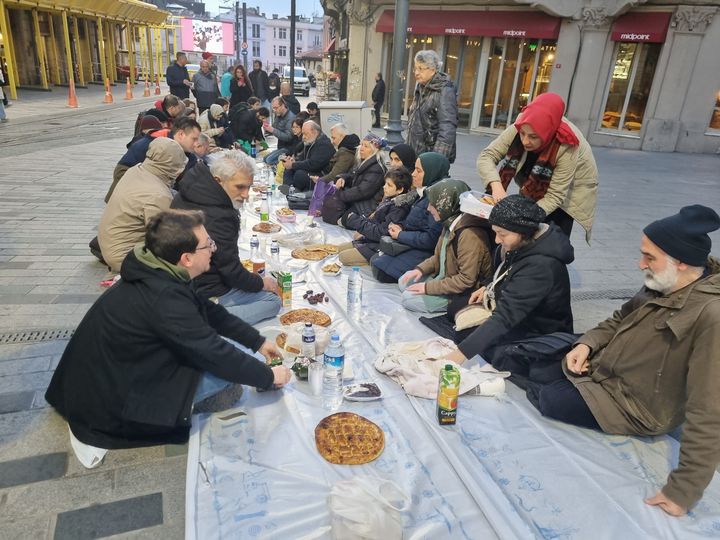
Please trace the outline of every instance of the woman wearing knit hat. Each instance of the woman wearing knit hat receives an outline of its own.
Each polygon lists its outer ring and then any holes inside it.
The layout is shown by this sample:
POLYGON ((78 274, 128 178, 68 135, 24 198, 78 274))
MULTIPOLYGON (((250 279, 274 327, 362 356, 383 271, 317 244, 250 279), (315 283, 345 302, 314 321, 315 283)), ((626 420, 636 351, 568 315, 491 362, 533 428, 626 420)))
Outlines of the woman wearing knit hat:
POLYGON ((322 214, 324 222, 347 226, 345 219, 350 212, 363 216, 369 216, 377 207, 383 196, 384 177, 386 170, 380 151, 388 142, 370 131, 361 141, 358 150, 359 164, 352 173, 340 175, 335 184, 337 191, 323 203, 322 214))
POLYGON ((425 195, 428 187, 448 177, 450 163, 444 155, 434 152, 427 152, 420 155, 415 161, 412 168, 413 190, 396 198, 396 204, 406 204, 408 198, 412 206, 406 218, 400 223, 391 223, 388 229, 389 236, 399 245, 398 253, 384 253, 374 256, 371 261, 373 275, 382 283, 396 283, 401 276, 432 255, 442 232, 442 224, 436 221, 428 211, 429 200, 425 195))
POLYGON ((427 189, 428 211, 436 221, 443 223, 443 232, 437 244, 433 255, 399 278, 398 284, 402 292, 402 305, 409 310, 429 313, 446 311, 449 297, 466 293, 474 289, 490 275, 491 271, 490 243, 484 220, 468 214, 462 214, 460 210, 460 194, 470 189, 463 181, 447 179, 437 183, 427 189))
POLYGON ((596 206, 598 183, 598 171, 591 148, 578 128, 564 118, 565 104, 559 94, 547 93, 538 96, 526 107, 512 124, 481 152, 477 160, 477 167, 479 175, 496 200, 503 199, 513 178, 520 187, 520 193, 536 201, 547 214, 546 221, 557 224, 568 237, 575 220, 586 230, 586 240, 589 244, 596 206))
MULTIPOLYGON (((574 250, 567 237, 557 226, 545 224, 546 213, 534 201, 521 195, 511 195, 498 202, 489 217, 498 245, 494 259, 495 273, 485 286, 473 292, 470 298, 455 297, 448 311, 448 316, 458 324, 461 320, 458 311, 470 304, 494 305, 494 311, 484 322, 469 320, 457 326, 464 329, 466 324, 475 325, 457 332, 456 339, 460 348, 450 359, 460 362, 479 354, 498 369, 523 377, 530 377, 531 365, 516 361, 516 355, 503 354, 507 347, 527 339, 556 332, 573 332, 573 326, 569 279, 567 267, 574 259, 574 250)), ((561 375, 560 362, 553 366, 546 366, 556 377, 561 375)), ((472 309, 463 318, 472 317, 472 309)))

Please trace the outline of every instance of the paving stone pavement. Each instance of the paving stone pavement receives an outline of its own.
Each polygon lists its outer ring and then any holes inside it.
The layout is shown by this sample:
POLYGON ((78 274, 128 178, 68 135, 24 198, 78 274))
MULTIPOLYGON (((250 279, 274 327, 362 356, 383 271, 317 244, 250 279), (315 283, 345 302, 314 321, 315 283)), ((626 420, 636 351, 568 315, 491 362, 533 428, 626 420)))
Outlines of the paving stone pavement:
MULTIPOLYGON (((75 460, 69 445, 66 425, 47 405, 42 396, 67 340, 9 343, 15 334, 33 331, 73 329, 102 290, 98 284, 109 273, 89 252, 86 243, 94 236, 113 168, 129 138, 134 115, 127 115, 125 135, 81 144, 62 143, 62 128, 53 148, 30 149, 21 155, 0 155, 0 396, 0 533, 3 538, 182 538, 184 533, 185 446, 170 446, 109 452, 101 468, 86 470, 75 460)), ((720 161, 718 156, 646 153, 596 147, 595 153, 601 173, 599 202, 591 246, 586 245, 580 228, 576 225, 572 238, 577 258, 570 268, 577 331, 583 331, 609 315, 642 282, 636 264, 641 228, 654 219, 674 213, 684 204, 701 203, 720 209, 720 161)), ((462 133, 458 141, 458 158, 451 173, 478 189, 480 185, 473 164, 478 153, 491 139, 462 133)), ((713 240, 720 247, 720 234, 714 233, 713 240)), ((22 121, 32 122, 31 110, 22 121)))

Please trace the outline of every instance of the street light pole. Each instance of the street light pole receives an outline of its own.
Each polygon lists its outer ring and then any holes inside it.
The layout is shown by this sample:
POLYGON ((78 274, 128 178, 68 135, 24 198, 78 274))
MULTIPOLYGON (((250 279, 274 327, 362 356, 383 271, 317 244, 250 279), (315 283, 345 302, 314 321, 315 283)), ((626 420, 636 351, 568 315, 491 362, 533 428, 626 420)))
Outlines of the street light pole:
POLYGON ((404 81, 407 70, 406 61, 407 54, 405 45, 407 33, 408 11, 408 0, 396 0, 395 5, 394 37, 389 96, 389 116, 386 128, 386 138, 390 144, 396 144, 404 142, 402 135, 402 104, 404 100, 404 81))
POLYGON ((290 83, 294 96, 295 63, 295 49, 296 27, 296 0, 291 0, 290 30, 290 83))
MULTIPOLYGON (((247 3, 243 2, 242 7, 243 34, 243 43, 246 44, 248 43, 247 38, 247 15, 246 4, 247 3)), ((247 73, 248 63, 247 59, 248 55, 247 48, 244 49, 243 60, 245 70, 247 73)))
POLYGON ((240 32, 239 9, 239 1, 235 1, 235 24, 234 28, 235 34, 235 47, 236 65, 239 65, 240 61, 240 32))

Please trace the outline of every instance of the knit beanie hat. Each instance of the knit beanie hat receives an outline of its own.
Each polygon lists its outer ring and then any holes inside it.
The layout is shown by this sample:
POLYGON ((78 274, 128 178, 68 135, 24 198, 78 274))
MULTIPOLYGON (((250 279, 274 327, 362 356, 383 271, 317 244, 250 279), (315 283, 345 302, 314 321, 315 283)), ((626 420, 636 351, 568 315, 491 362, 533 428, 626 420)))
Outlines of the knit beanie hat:
POLYGON ((369 142, 379 149, 384 148, 387 144, 387 140, 381 137, 374 133, 369 131, 362 139, 369 142))
POLYGON ((152 115, 146 115, 141 119, 140 128, 141 131, 154 129, 162 129, 163 126, 157 117, 152 115))
POLYGON ((644 228, 643 232, 650 240, 669 256, 691 266, 701 267, 706 266, 712 243, 708 234, 720 228, 720 216, 712 209, 702 205, 684 206, 677 214, 655 221, 644 228))
POLYGON ((419 155, 418 158, 420 160, 424 173, 423 182, 423 186, 430 186, 443 179, 448 177, 450 166, 448 158, 442 154, 435 152, 426 152, 419 155))
POLYGON ((209 114, 215 119, 219 119, 222 115, 224 111, 223 107, 220 105, 216 104, 212 104, 210 107, 209 114))
POLYGON ((201 56, 204 60, 208 60, 208 59, 212 58, 213 54, 207 51, 204 51, 201 56))
POLYGON ((546 212, 531 199, 521 195, 511 195, 504 198, 497 203, 492 210, 488 219, 491 224, 500 227, 504 229, 524 235, 534 233, 542 222, 546 219, 546 212))
POLYGON ((409 171, 413 171, 415 167, 415 162, 417 158, 414 149, 409 145, 404 143, 400 143, 392 147, 389 153, 395 153, 400 160, 403 164, 409 171))

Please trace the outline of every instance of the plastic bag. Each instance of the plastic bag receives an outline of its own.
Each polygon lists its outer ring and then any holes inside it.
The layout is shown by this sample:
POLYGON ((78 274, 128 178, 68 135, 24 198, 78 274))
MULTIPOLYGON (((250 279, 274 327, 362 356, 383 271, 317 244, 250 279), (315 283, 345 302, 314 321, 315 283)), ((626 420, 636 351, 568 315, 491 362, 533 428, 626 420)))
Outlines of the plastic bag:
POLYGON ((316 217, 321 216, 323 203, 326 197, 328 197, 334 194, 336 190, 336 188, 334 184, 330 182, 325 182, 318 180, 315 184, 313 191, 312 198, 308 210, 308 215, 316 217))
POLYGON ((468 191, 461 194, 459 199, 460 205, 460 210, 465 213, 469 213, 478 217, 487 219, 495 204, 489 204, 493 197, 485 193, 477 191, 468 191))
POLYGON ((328 500, 332 523, 332 536, 338 540, 382 539, 402 539, 402 522, 401 513, 410 508, 410 500, 394 482, 377 478, 356 476, 350 479, 339 481, 333 485, 328 500))

